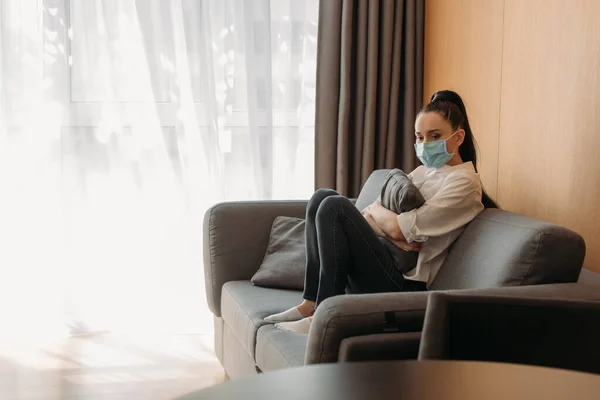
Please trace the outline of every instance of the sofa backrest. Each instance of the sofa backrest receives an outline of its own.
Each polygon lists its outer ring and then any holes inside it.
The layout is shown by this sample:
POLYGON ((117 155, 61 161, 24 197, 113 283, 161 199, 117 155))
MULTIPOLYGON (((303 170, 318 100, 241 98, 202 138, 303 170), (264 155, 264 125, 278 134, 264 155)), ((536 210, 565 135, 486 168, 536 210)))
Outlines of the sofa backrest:
MULTIPOLYGON (((478 288, 569 282, 576 282, 580 273, 585 253, 585 243, 580 235, 566 228, 521 215, 497 209, 486 209, 469 224, 451 248, 445 262, 430 288, 436 290, 478 288)), ((356 203, 357 208, 362 209, 372 203, 378 196, 389 170, 377 170, 371 175, 363 187, 356 203)))
POLYGON ((585 243, 582 237, 569 229, 525 216, 497 209, 486 209, 473 220, 453 245, 443 265, 431 286, 433 290, 494 287, 499 286, 513 286, 570 282, 576 282, 581 270, 585 254, 585 243))
POLYGON ((383 185, 388 174, 391 170, 385 170, 383 169, 375 171, 371 174, 366 182, 363 186, 359 195, 356 202, 356 207, 360 210, 362 210, 374 202, 380 194, 383 185))

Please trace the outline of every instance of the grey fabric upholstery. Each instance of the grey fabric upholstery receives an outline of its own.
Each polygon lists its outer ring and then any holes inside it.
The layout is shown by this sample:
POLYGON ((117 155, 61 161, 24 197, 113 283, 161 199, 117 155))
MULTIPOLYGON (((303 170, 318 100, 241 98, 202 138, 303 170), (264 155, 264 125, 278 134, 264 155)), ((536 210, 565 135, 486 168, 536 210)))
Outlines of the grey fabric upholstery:
POLYGON ((600 345, 597 340, 600 335, 600 302, 550 299, 522 298, 441 293, 433 293, 430 298, 426 314, 419 355, 419 359, 438 359, 507 362, 576 370, 585 372, 600 373, 600 345))
POLYGON ((419 332, 409 332, 407 333, 387 333, 367 335, 352 337, 343 339, 340 344, 338 362, 351 362, 366 361, 389 360, 407 360, 416 359, 418 355, 421 333, 419 332))
POLYGON ((225 323, 223 325, 223 335, 222 339, 223 347, 223 357, 221 361, 224 368, 227 374, 230 378, 235 379, 251 376, 256 374, 255 363, 254 359, 248 354, 243 344, 240 342, 230 326, 225 323))
POLYGON ((295 290, 303 290, 306 265, 305 223, 304 219, 290 217, 277 217, 273 223, 265 256, 258 271, 254 275, 250 281, 257 286, 295 290))
POLYGON ((301 366, 304 364, 304 358, 306 349, 307 335, 296 334, 292 334, 278 330, 272 325, 265 325, 258 330, 256 348, 256 365, 264 372, 290 367, 301 366))
POLYGON ((252 285, 250 281, 234 281, 224 284, 222 294, 222 309, 223 319, 235 334, 249 355, 254 358, 256 342, 256 333, 261 326, 267 324, 263 319, 267 316, 295 306, 302 301, 302 293, 297 291, 263 288, 252 285))
POLYGON ((267 246, 272 223, 277 216, 288 216, 301 218, 305 216, 307 202, 279 201, 266 201, 262 202, 243 202, 218 204, 208 210, 204 216, 203 248, 206 294, 210 310, 217 316, 221 317, 221 290, 224 283, 239 280, 249 280, 258 269, 264 257, 267 246))
POLYGON ((378 170, 373 172, 365 183, 357 199, 356 203, 356 207, 360 210, 362 210, 374 202, 380 194, 380 192, 389 171, 390 170, 378 170))
POLYGON ((429 292, 407 292, 405 293, 390 293, 359 295, 347 295, 328 298, 319 306, 314 316, 307 344, 305 364, 336 362, 338 358, 338 350, 343 339, 356 336, 383 333, 385 322, 384 312, 394 312, 398 326, 401 332, 420 332, 422 325, 429 292))
POLYGON ((453 246, 439 273, 429 289, 434 290, 457 289, 528 285, 577 281, 585 254, 585 244, 581 236, 570 230, 521 215, 495 209, 486 209, 470 223, 453 246))
POLYGON ((221 317, 213 316, 214 336, 214 348, 215 354, 220 361, 223 362, 223 358, 224 351, 223 340, 224 322, 221 317))

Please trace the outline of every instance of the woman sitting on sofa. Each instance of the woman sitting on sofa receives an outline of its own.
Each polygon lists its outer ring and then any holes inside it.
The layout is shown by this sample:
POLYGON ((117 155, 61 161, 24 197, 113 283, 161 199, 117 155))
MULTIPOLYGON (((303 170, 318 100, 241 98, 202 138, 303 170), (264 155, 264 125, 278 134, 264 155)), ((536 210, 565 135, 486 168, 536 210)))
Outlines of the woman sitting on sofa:
POLYGON ((457 93, 450 91, 439 91, 433 95, 430 102, 418 113, 415 124, 415 151, 422 164, 408 176, 427 202, 419 208, 399 215, 386 209, 377 201, 361 212, 346 198, 331 190, 318 190, 309 201, 306 216, 306 267, 303 303, 286 311, 267 317, 266 321, 275 322, 278 329, 299 333, 308 333, 316 307, 328 297, 344 294, 348 283, 362 293, 417 291, 425 291, 435 278, 446 257, 450 245, 458 238, 465 226, 486 207, 497 207, 483 189, 477 172, 475 143, 463 101, 457 93), (404 275, 379 237, 385 237, 401 249, 419 252, 417 266, 404 275))

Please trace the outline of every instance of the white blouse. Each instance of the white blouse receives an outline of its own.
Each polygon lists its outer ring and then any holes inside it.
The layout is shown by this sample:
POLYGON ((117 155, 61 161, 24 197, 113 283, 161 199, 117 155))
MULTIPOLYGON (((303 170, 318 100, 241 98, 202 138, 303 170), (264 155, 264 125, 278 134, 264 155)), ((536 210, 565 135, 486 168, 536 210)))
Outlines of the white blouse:
POLYGON ((465 225, 475 218, 484 208, 481 201, 482 195, 482 187, 479 176, 476 172, 471 161, 455 166, 446 165, 438 169, 420 166, 408 175, 425 199, 426 203, 417 209, 398 215, 397 220, 407 242, 423 242, 416 268, 404 275, 406 279, 426 282, 428 288, 433 281, 447 256, 448 249, 464 230, 465 225))

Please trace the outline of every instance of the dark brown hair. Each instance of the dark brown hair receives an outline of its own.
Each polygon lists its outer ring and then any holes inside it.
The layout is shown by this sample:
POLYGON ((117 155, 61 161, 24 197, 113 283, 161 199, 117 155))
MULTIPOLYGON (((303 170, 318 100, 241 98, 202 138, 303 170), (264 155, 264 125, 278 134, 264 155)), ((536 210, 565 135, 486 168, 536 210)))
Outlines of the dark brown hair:
MULTIPOLYGON (((433 94, 429 103, 423 107, 419 114, 430 112, 435 112, 442 116, 455 130, 462 129, 466 132, 463 143, 459 146, 459 152, 461 159, 465 162, 472 162, 475 169, 477 172, 477 145, 471 129, 467 115, 466 108, 462 99, 456 92, 448 90, 442 90, 433 94)), ((482 186, 482 202, 485 208, 498 208, 497 204, 485 191, 482 186)))

